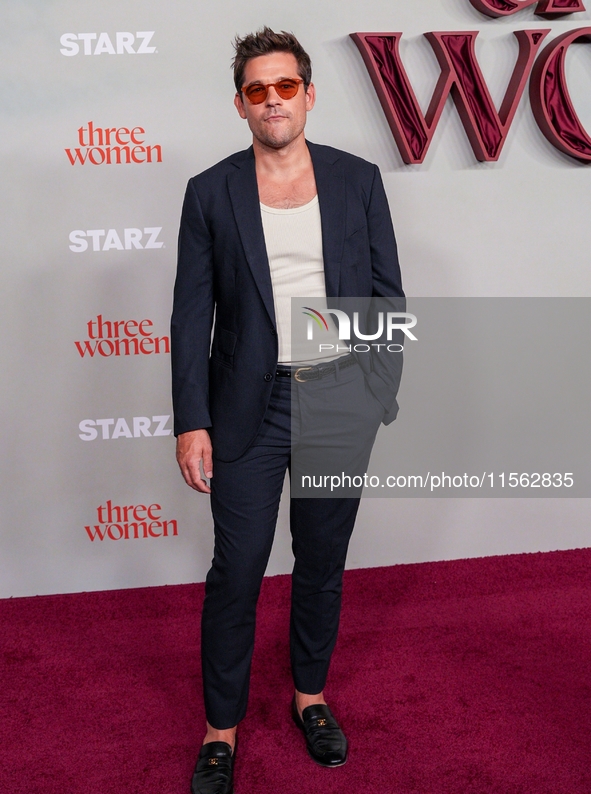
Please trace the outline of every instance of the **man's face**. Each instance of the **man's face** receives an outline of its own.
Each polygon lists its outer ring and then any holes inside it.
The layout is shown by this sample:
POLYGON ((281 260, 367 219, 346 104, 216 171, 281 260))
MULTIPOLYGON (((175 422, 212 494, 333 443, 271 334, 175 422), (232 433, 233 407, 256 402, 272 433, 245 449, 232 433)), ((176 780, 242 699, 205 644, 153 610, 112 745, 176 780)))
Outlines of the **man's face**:
MULTIPOLYGON (((271 148, 279 149, 288 145, 302 133, 305 125, 307 112, 313 108, 315 100, 315 92, 312 83, 305 92, 304 86, 300 83, 297 94, 293 98, 286 100, 281 98, 273 87, 269 87, 266 99, 261 104, 253 104, 241 93, 235 96, 234 103, 241 118, 246 119, 255 138, 262 144, 271 148)), ((254 58, 248 61, 245 68, 244 81, 245 86, 256 83, 271 84, 287 78, 299 79, 296 58, 290 53, 277 52, 254 58)))

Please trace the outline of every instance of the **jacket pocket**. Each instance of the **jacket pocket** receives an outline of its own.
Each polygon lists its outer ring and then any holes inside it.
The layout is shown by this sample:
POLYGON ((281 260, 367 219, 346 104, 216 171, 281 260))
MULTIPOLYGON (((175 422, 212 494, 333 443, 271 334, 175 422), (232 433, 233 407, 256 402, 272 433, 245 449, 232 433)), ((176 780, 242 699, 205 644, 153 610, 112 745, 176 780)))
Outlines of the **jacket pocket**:
POLYGON ((362 233, 367 231, 367 227, 368 226, 364 225, 357 228, 350 232, 346 232, 345 238, 347 241, 354 237, 356 236, 354 235, 359 235, 362 233))

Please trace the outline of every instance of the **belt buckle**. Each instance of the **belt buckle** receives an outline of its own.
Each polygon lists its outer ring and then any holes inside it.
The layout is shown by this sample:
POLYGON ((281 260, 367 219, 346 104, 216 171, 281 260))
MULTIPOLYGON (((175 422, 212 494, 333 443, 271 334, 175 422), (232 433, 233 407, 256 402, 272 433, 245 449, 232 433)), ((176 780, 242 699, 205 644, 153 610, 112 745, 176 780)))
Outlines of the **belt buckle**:
POLYGON ((299 377, 299 373, 303 371, 308 371, 312 369, 314 367, 308 366, 310 367, 301 367, 296 370, 294 374, 294 377, 296 381, 301 383, 305 382, 307 382, 299 377))

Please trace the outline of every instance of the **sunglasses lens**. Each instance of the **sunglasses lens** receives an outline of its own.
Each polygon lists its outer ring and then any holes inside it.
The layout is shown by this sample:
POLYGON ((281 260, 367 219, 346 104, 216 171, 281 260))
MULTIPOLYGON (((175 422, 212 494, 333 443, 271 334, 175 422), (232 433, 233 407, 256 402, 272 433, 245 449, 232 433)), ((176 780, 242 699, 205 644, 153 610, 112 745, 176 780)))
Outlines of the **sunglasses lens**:
POLYGON ((266 86, 256 84, 247 87, 243 90, 248 100, 253 104, 259 104, 265 101, 267 94, 267 90, 266 86))
POLYGON ((283 99, 290 99, 294 97, 297 93, 299 86, 297 82, 289 80, 285 80, 275 85, 276 90, 279 96, 283 99))

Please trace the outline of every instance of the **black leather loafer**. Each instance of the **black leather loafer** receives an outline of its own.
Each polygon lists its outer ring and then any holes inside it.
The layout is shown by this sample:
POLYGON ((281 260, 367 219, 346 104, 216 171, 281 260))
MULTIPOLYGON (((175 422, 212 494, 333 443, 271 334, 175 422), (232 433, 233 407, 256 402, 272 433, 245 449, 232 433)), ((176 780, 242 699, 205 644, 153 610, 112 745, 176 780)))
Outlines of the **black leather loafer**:
POLYGON ((335 767, 343 765, 347 759, 348 749, 347 740, 327 705, 313 705, 305 708, 300 718, 294 697, 292 704, 292 716, 296 725, 304 734, 306 741, 308 753, 315 762, 325 767, 335 767))
POLYGON ((230 744, 224 742, 217 741, 204 744, 201 748, 191 782, 191 794, 233 794, 233 772, 236 747, 233 754, 230 744))

